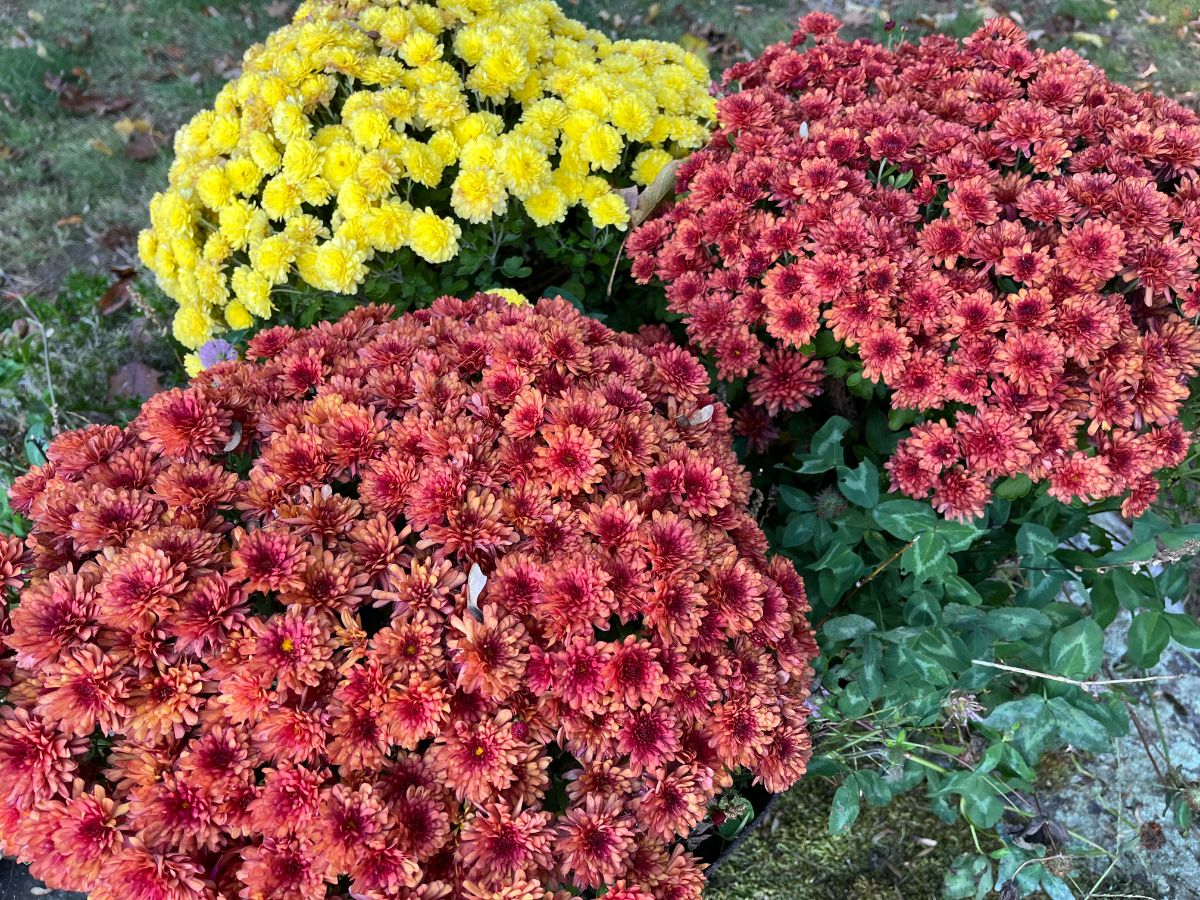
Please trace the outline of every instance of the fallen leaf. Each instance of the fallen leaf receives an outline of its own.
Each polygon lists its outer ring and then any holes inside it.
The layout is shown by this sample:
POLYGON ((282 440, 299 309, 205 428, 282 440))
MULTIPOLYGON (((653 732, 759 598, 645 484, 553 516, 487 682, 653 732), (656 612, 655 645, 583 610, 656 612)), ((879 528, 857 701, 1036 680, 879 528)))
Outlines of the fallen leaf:
POLYGON ((103 155, 111 157, 114 154, 112 148, 104 141, 98 138, 94 138, 87 141, 87 146, 103 155))
POLYGON ((140 132, 134 138, 124 149, 125 156, 136 161, 148 161, 153 159, 158 155, 159 145, 152 132, 140 132))
POLYGON ((110 393, 115 397, 143 400, 151 397, 162 389, 161 381, 162 373, 144 363, 138 362, 131 362, 123 365, 109 378, 110 393))
POLYGON ((30 20, 36 23, 41 24, 45 22, 45 14, 39 11, 31 9, 27 11, 27 15, 30 20))
MULTIPOLYGON (((59 106, 73 115, 99 115, 124 110, 133 104, 133 98, 123 95, 109 97, 85 91, 80 85, 66 80, 62 75, 47 71, 42 79, 45 87, 57 95, 59 106)), ((78 80, 86 80, 86 72, 76 67, 71 74, 78 80)))
POLYGON ((54 223, 58 227, 73 227, 81 224, 83 220, 82 216, 77 214, 70 214, 61 218, 54 223))
POLYGON ((283 18, 287 16, 292 6, 291 0, 275 0, 275 2, 268 3, 265 7, 265 11, 267 15, 273 18, 283 18))
POLYGON ((1104 39, 1099 35, 1091 32, 1081 31, 1076 31, 1071 33, 1071 39, 1076 43, 1089 45, 1101 49, 1104 45, 1104 39))
POLYGON ((133 242, 136 231, 132 227, 125 225, 112 225, 100 234, 97 240, 99 244, 107 250, 114 251, 133 242))
POLYGON ((1140 78, 1147 78, 1158 71, 1157 66, 1152 62, 1147 66, 1147 68, 1140 73, 1140 78))
POLYGON ((127 140, 136 134, 148 132, 153 129, 149 120, 144 118, 132 119, 128 117, 123 117, 113 124, 113 129, 120 135, 127 140))
POLYGON ((631 215, 632 223, 635 227, 641 224, 649 218, 667 197, 675 193, 676 175, 679 165, 679 160, 671 160, 660 172, 651 184, 638 196, 636 204, 631 215))
POLYGON ((135 269, 128 267, 122 267, 111 270, 118 278, 107 289, 97 302, 97 309, 103 315, 111 315, 127 305, 130 301, 129 289, 136 274, 135 269))

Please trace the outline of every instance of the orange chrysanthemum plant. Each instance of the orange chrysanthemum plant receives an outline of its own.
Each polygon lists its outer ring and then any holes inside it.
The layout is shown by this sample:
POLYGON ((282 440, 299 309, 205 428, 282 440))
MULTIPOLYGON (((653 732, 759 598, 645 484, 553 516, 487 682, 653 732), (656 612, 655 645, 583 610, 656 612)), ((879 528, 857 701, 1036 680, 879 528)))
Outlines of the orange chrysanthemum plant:
POLYGON ((740 433, 761 450, 789 428, 784 414, 807 408, 831 378, 862 398, 876 387, 892 423, 915 424, 889 460, 892 487, 912 497, 929 499, 948 518, 980 517, 1001 478, 1046 482, 1048 494, 1064 502, 1121 498, 1125 515, 1139 516, 1158 495, 1156 472, 1180 463, 1189 443, 1177 417, 1200 360, 1200 268, 1200 116, 1169 99, 1124 88, 1071 50, 1036 51, 1013 22, 995 18, 962 43, 941 35, 893 48, 839 39, 837 19, 817 12, 804 18, 793 38, 724 73, 729 94, 719 101, 719 131, 678 170, 678 204, 629 238, 637 277, 664 280, 670 309, 683 317, 692 344, 713 357, 720 378, 745 384, 749 402, 735 415, 740 433))
POLYGON ((312 329, 271 328, 251 340, 247 360, 218 363, 184 387, 154 396, 130 427, 96 426, 57 437, 44 465, 14 484, 11 503, 34 524, 27 540, 0 544, 0 575, 20 596, 3 628, 5 697, 0 715, 0 844, 56 888, 92 891, 92 898, 442 898, 554 900, 606 891, 607 900, 699 900, 705 862, 689 846, 736 777, 780 792, 804 773, 809 753, 806 700, 814 653, 803 583, 789 562, 767 557, 764 536, 746 510, 750 480, 730 450, 730 421, 693 356, 646 336, 619 335, 558 299, 523 307, 484 294, 396 318, 388 307, 365 307, 312 329))

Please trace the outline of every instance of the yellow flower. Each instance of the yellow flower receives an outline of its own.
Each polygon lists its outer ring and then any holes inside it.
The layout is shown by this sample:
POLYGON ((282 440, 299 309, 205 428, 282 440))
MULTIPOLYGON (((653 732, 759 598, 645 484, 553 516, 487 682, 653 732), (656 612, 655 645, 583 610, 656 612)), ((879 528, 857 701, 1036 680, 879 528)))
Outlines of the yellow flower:
POLYGON ((450 83, 441 83, 426 87, 419 92, 417 106, 417 114, 424 127, 435 129, 448 127, 468 114, 467 99, 457 85, 450 83))
POLYGON ((353 243, 341 237, 335 237, 317 248, 316 268, 324 289, 344 294, 353 294, 369 272, 365 264, 366 254, 353 243))
POLYGON ((413 214, 410 224, 409 245, 417 255, 431 263, 443 263, 454 257, 458 251, 458 240, 461 235, 461 230, 458 224, 450 219, 440 217, 431 209, 427 207, 413 214))
POLYGON ((211 166, 202 172, 196 184, 197 194, 203 203, 211 209, 218 210, 231 201, 233 192, 223 168, 220 164, 211 166))
POLYGON ((205 369, 199 357, 196 353, 189 353, 184 356, 184 369, 189 378, 194 378, 205 369))
POLYGON ((308 136, 311 130, 311 124, 297 103, 288 101, 275 106, 271 115, 272 126, 277 137, 285 143, 308 136))
POLYGON ((459 159, 460 165, 464 168, 494 168, 498 166, 500 144, 499 140, 489 134, 483 134, 468 141, 463 145, 459 159))
POLYGON ((297 139, 289 142, 284 150, 282 172, 283 177, 293 184, 300 185, 317 175, 321 171, 322 163, 322 155, 320 149, 313 141, 306 139, 297 139))
POLYGON ((231 329, 238 330, 247 329, 253 326, 253 319, 250 314, 241 303, 235 301, 228 304, 225 308, 224 313, 226 322, 231 329))
POLYGON ((534 222, 539 226, 545 226, 559 223, 565 219, 568 206, 568 198, 562 191, 554 187, 550 187, 534 194, 524 200, 524 208, 534 222))
POLYGON ((392 156, 381 149, 365 154, 360 161, 354 178, 363 186, 369 196, 380 197, 390 192, 393 184, 398 180, 401 174, 401 168, 392 156))
POLYGON ((368 229, 371 246, 378 251, 391 252, 399 249, 404 245, 413 212, 412 208, 407 202, 396 199, 390 199, 385 201, 371 211, 368 229))
POLYGON ((271 283, 261 273, 242 265, 234 270, 231 277, 231 285, 236 301, 227 307, 226 318, 232 328, 250 327, 251 322, 244 325, 236 325, 230 317, 229 309, 236 305, 243 313, 247 312, 261 319, 268 319, 273 309, 270 298, 271 283))
POLYGON ((497 160, 505 185, 512 194, 519 199, 524 199, 543 186, 548 180, 551 168, 543 147, 526 137, 508 135, 501 139, 497 160))
POLYGON ((434 35, 424 31, 416 31, 405 38, 399 49, 399 55, 408 65, 417 68, 439 59, 442 54, 442 47, 434 35))
POLYGON ((486 290, 484 293, 500 296, 512 305, 518 306, 529 305, 530 301, 524 295, 512 288, 494 287, 486 290))
POLYGON ((245 155, 231 160, 225 168, 226 177, 233 191, 244 197, 248 197, 258 189, 263 177, 263 172, 253 159, 245 155))
POLYGON ((429 138, 428 145, 442 160, 445 165, 453 165, 459 159, 459 144, 450 129, 443 129, 436 132, 429 138))
POLYGON ((154 269, 159 246, 158 238, 152 227, 141 231, 138 236, 137 245, 138 255, 141 262, 150 269, 154 269))
POLYGON ((504 124, 502 119, 493 113, 487 112, 473 112, 451 126, 452 131, 460 146, 464 146, 473 139, 482 135, 496 136, 503 130, 504 124))
POLYGON ((197 349, 214 336, 215 324, 210 316, 198 306, 193 304, 186 304, 180 306, 176 312, 173 321, 173 335, 179 343, 190 349, 197 349))
POLYGON ((252 161, 266 174, 272 174, 277 171, 282 163, 282 157, 272 137, 264 132, 254 132, 249 139, 249 147, 252 161))
POLYGON ((487 222, 506 208, 507 195, 503 183, 488 169, 462 169, 454 180, 451 193, 451 207, 457 215, 468 222, 479 223, 487 222))
POLYGON ((608 193, 588 202, 587 211, 593 223, 598 227, 615 226, 622 229, 628 226, 630 219, 628 206, 625 200, 616 194, 608 193))
POLYGON ((599 124, 586 133, 580 141, 579 147, 582 158, 594 169, 610 171, 618 166, 623 145, 620 135, 611 125, 599 124))
POLYGON ((252 267, 272 284, 280 284, 287 280, 288 272, 295 257, 295 247, 291 238, 285 234, 275 234, 265 238, 251 248, 249 255, 252 267))
POLYGON ((327 146, 323 152, 321 173, 336 191, 350 177, 355 173, 358 167, 360 158, 360 152, 350 141, 336 140, 327 146))
POLYGON ((432 187, 440 183, 445 167, 445 163, 441 156, 432 148, 425 144, 411 139, 406 145, 401 155, 408 177, 420 184, 432 187))
POLYGON ((303 200, 302 194, 296 186, 290 183, 279 174, 270 179, 264 187, 261 200, 263 209, 271 219, 276 220, 286 219, 300 210, 303 200))
POLYGON ((629 140, 636 142, 644 141, 653 125, 656 109, 635 92, 619 97, 614 103, 612 109, 612 122, 615 127, 624 133, 629 140))
POLYGON ((390 121, 388 116, 382 109, 373 106, 354 109, 344 120, 357 144, 364 149, 375 149, 390 130, 390 121))
POLYGON ((631 167, 633 180, 638 184, 645 186, 650 184, 656 179, 663 168, 673 160, 671 154, 663 150, 655 148, 649 148, 639 153, 634 159, 631 167))

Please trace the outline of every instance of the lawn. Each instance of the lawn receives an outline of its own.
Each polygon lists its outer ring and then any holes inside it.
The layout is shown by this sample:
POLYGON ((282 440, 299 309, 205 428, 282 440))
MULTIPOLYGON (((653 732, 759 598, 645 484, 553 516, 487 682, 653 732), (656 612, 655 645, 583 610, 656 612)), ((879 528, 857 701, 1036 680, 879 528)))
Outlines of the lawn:
MULTIPOLYGON (((5 199, 0 231, 0 382, 0 437, 10 471, 34 455, 41 436, 56 425, 75 426, 86 420, 120 419, 177 364, 157 313, 154 289, 132 277, 134 239, 145 218, 146 200, 166 181, 171 134, 236 72, 244 49, 290 16, 291 2, 223 0, 19 0, 0 5, 0 193, 5 199)), ((829 797, 823 784, 805 782, 716 876, 709 894, 720 900, 787 900, 804 897, 933 897, 951 860, 973 841, 969 832, 946 829, 915 799, 865 813, 850 836, 834 839, 824 834, 829 797)), ((1177 0, 1029 0, 1006 3, 903 2, 893 4, 813 3, 843 15, 857 34, 879 36, 890 18, 911 39, 937 30, 962 35, 996 12, 1014 15, 1044 47, 1070 46, 1130 85, 1164 91, 1190 106, 1200 106, 1200 3, 1177 0)), ((649 36, 680 41, 708 53, 715 69, 789 35, 791 21, 808 5, 788 0, 749 3, 691 0, 685 4, 636 0, 564 0, 568 11, 616 36, 649 36)))

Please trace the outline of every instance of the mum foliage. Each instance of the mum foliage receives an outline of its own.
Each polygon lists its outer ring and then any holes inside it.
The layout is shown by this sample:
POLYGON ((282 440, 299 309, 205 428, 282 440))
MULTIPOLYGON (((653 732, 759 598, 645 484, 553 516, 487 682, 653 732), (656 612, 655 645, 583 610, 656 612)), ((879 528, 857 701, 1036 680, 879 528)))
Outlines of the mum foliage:
POLYGON ((0 576, 21 595, 4 629, 6 694, 0 720, 0 835, 4 852, 24 858, 47 883, 105 898, 322 897, 544 900, 607 888, 607 898, 698 900, 703 866, 681 844, 740 770, 777 792, 802 775, 809 752, 805 703, 815 646, 805 621, 805 588, 790 563, 766 557, 764 536, 745 509, 750 480, 729 449, 730 420, 708 393, 704 367, 679 348, 611 331, 559 299, 521 307, 484 294, 391 320, 390 308, 366 306, 306 332, 276 326, 250 341, 247 362, 219 362, 185 387, 154 396, 130 427, 94 426, 56 438, 47 463, 14 483, 11 503, 33 522, 29 539, 0 545, 0 576))
POLYGON ((671 310, 684 316, 692 344, 713 355, 722 379, 746 379, 751 406, 739 413, 739 428, 760 449, 777 434, 771 418, 807 407, 830 375, 862 394, 882 383, 898 416, 919 421, 888 462, 893 487, 913 497, 928 497, 947 517, 967 519, 981 515, 997 478, 1029 478, 1062 502, 1124 496, 1123 513, 1139 515, 1157 495, 1155 472, 1179 463, 1189 443, 1176 418, 1200 356, 1197 256, 1200 244, 1200 118, 1177 103, 1115 84, 1074 52, 1033 50, 1013 23, 995 18, 961 44, 940 35, 895 48, 838 39, 836 19, 815 13, 803 19, 794 38, 726 71, 723 81, 742 89, 719 100, 719 128, 709 145, 679 168, 679 204, 632 235, 629 244, 638 278, 663 278, 671 310))
POLYGON ((468 248, 495 265, 505 231, 562 225, 564 233, 628 226, 630 209, 618 189, 649 183, 672 157, 703 144, 713 107, 705 65, 676 45, 650 41, 612 41, 568 18, 552 1, 394 4, 381 0, 307 0, 292 22, 246 53, 243 74, 177 134, 169 189, 151 202, 151 226, 139 239, 140 256, 178 306, 174 330, 179 342, 194 350, 227 327, 239 331, 271 317, 280 294, 298 286, 351 295, 399 254, 410 281, 424 263, 440 267, 468 248))

